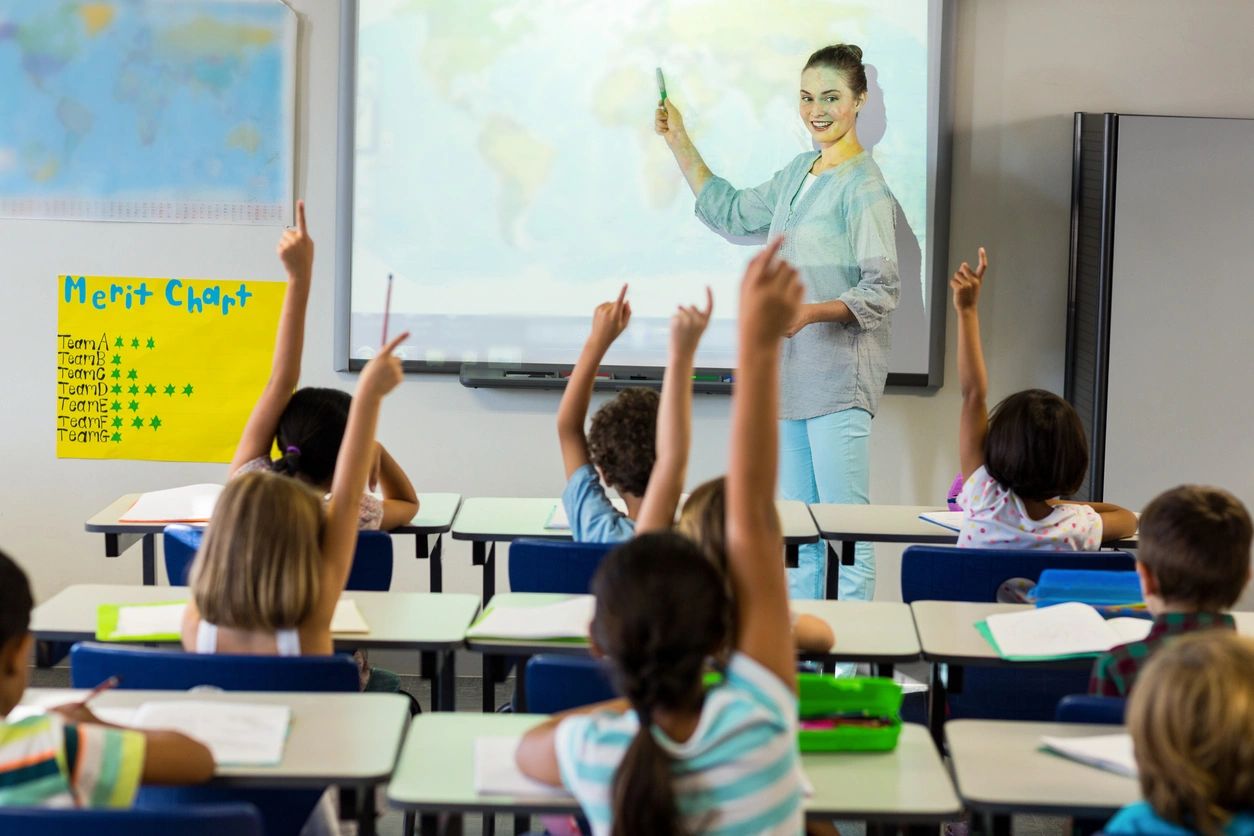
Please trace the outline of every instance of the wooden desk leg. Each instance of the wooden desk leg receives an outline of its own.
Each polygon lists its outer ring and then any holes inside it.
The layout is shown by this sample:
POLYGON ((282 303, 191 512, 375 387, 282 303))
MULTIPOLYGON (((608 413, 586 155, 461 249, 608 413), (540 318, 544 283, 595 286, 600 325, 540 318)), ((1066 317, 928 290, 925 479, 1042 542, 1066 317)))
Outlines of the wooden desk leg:
POLYGON ((932 663, 928 697, 928 723, 936 748, 944 755, 944 738, 943 727, 945 719, 947 706, 947 698, 944 674, 941 663, 932 663))
POLYGON ((144 534, 142 540, 143 585, 152 586, 156 584, 156 543, 154 534, 144 534))
POLYGON ((799 565, 799 544, 791 544, 785 543, 785 564, 786 568, 797 568, 799 565))

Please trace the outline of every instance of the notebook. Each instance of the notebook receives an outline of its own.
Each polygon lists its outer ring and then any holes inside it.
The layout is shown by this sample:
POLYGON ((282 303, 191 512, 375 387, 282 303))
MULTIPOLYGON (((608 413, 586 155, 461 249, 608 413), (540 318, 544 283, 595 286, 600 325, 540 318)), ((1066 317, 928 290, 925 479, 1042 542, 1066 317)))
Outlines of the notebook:
POLYGON ((278 765, 282 760, 284 747, 291 721, 291 708, 283 705, 206 701, 154 701, 141 704, 134 717, 134 726, 148 730, 167 729, 179 731, 205 744, 211 751, 217 765, 278 765))
MULTIPOLYGON (((122 642, 176 642, 181 639, 183 615, 186 607, 186 601, 141 604, 103 604, 98 607, 96 637, 97 641, 122 642)), ((354 600, 350 598, 341 598, 337 603, 330 627, 332 634, 369 634, 370 629, 354 600)))
POLYGON ((516 765, 515 754, 520 737, 481 737, 474 740, 474 788, 477 795, 498 795, 524 797, 557 798, 571 798, 570 794, 562 787, 555 787, 532 779, 524 775, 516 765))
POLYGON ((528 606, 490 605, 487 611, 467 631, 467 638, 523 639, 548 640, 586 640, 595 610, 595 598, 590 595, 576 595, 557 603, 539 606, 528 606))
POLYGON ((923 513, 918 515, 920 519, 934 524, 955 532, 960 531, 963 518, 963 511, 934 511, 923 513))
POLYGON ((1124 776, 1136 778, 1138 774, 1131 736, 1126 733, 1117 734, 1070 738, 1064 738, 1045 736, 1041 738, 1042 747, 1047 751, 1078 762, 1124 776))
POLYGON ((1037 609, 992 615, 975 626, 1003 659, 1027 661, 1099 655, 1118 645, 1145 639, 1153 625, 1151 621, 1138 618, 1116 618, 1107 620, 1094 608, 1087 604, 1072 602, 1037 609))
POLYGON ((145 493, 119 518, 119 522, 144 523, 203 523, 208 522, 223 486, 218 484, 196 484, 182 487, 145 493))

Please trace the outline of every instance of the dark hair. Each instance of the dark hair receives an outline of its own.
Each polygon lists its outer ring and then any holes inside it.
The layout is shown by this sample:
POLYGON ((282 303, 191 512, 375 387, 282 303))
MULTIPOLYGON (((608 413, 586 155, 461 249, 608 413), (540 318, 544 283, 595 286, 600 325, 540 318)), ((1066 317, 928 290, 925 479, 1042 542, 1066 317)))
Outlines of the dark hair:
POLYGON ((324 485, 332 478, 346 426, 351 399, 348 393, 332 388, 307 387, 298 390, 293 394, 279 419, 276 431, 276 440, 282 457, 274 463, 274 471, 287 475, 301 478, 314 485, 324 485))
POLYGON ((602 406, 593 417, 588 434, 588 450, 591 463, 601 471, 607 484, 622 492, 641 497, 644 493, 655 462, 656 423, 659 399, 658 393, 651 389, 633 388, 622 391, 612 400, 602 406))
POLYGON ((1074 493, 1083 483, 1089 460, 1087 440, 1079 417, 1069 403, 1053 393, 1038 388, 1014 393, 997 405, 990 415, 984 447, 985 467, 992 478, 1024 499, 1041 501, 1074 493))
POLYGON ((835 70, 841 73, 846 83, 857 98, 867 92, 867 81, 865 67, 862 61, 863 51, 858 45, 841 43, 824 47, 811 54, 802 71, 818 66, 835 70))
POLYGON ((23 637, 28 632, 33 600, 31 589, 25 573, 7 554, 0 552, 0 648, 5 647, 12 639, 23 637))
POLYGON ((672 784, 671 757, 652 735, 654 710, 697 711, 704 698, 702 679, 708 658, 721 655, 731 639, 730 606, 721 575, 693 542, 674 532, 644 534, 608 553, 591 584, 596 598, 596 612, 591 629, 592 637, 609 662, 616 689, 627 697, 641 724, 614 776, 612 817, 614 834, 684 834, 672 784))
POLYGON ((1209 486, 1181 485, 1156 496, 1144 510, 1140 519, 1137 559, 1152 570, 1165 601, 1192 605, 1203 611, 1218 611, 1230 608, 1240 596, 1250 570, 1252 528, 1251 519, 1244 505, 1228 491, 1209 486))

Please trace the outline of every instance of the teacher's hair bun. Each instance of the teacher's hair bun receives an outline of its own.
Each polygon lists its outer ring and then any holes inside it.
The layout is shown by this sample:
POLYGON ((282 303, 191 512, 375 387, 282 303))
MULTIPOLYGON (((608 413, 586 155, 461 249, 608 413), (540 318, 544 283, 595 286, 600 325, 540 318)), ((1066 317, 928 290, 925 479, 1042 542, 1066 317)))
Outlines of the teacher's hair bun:
POLYGON ((837 50, 844 51, 850 54, 856 61, 861 62, 863 57, 863 52, 860 46, 853 44, 846 44, 842 43, 837 45, 837 50))

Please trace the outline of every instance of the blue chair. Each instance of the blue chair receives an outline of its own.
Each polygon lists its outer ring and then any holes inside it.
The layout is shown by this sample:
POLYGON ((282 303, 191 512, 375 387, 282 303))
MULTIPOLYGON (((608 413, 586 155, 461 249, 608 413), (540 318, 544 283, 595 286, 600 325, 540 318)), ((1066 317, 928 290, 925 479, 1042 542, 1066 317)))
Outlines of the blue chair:
POLYGON ((1127 699, 1118 697, 1095 696, 1084 694, 1073 694, 1064 697, 1057 705, 1055 717, 1056 722, 1117 725, 1122 725, 1125 721, 1127 699))
POLYGON ((586 543, 537 539, 520 539, 511 543, 509 553, 509 584, 512 592, 539 592, 585 594, 590 592, 592 579, 603 558, 617 544, 586 543))
POLYGON ((619 696, 612 685, 606 665, 600 660, 584 656, 553 655, 543 654, 529 658, 525 666, 524 687, 527 712, 549 714, 608 700, 619 696))
POLYGON ((13 836, 133 836, 167 836, 172 833, 181 836, 218 836, 225 833, 234 836, 264 836, 262 817, 251 804, 237 804, 198 805, 156 809, 142 808, 127 810, 98 810, 0 807, 0 832, 13 836))
MULTIPOLYGON (((393 546, 391 537, 387 532, 373 531, 361 531, 358 535, 358 541, 351 570, 345 588, 349 590, 366 591, 386 591, 390 589, 393 571, 393 546)), ((205 528, 182 525, 168 525, 163 532, 163 549, 167 575, 172 585, 186 584, 191 564, 203 538, 205 528)))
MULTIPOLYGON (((119 688, 136 689, 183 690, 204 685, 230 690, 329 692, 357 692, 359 688, 358 667, 347 655, 296 657, 210 654, 204 655, 183 652, 79 643, 70 650, 72 688, 91 687, 116 674, 120 679, 119 688)), ((163 807, 222 802, 249 802, 259 809, 268 836, 297 836, 320 798, 323 790, 255 790, 209 787, 147 787, 140 790, 139 803, 163 807)))
MULTIPOLYGON (((994 602, 1003 582, 1016 577, 1036 581, 1045 569, 1083 569, 1125 572, 1134 568, 1134 556, 1123 551, 1076 552, 978 549, 925 546, 911 546, 903 553, 901 573, 902 601, 933 600, 981 602, 994 602)), ((1002 668, 964 667, 956 677, 954 666, 950 667, 951 687, 947 697, 948 717, 1043 721, 1053 719, 1059 701, 1066 695, 1087 691, 1089 669, 1052 669, 1024 666, 1002 668)))

